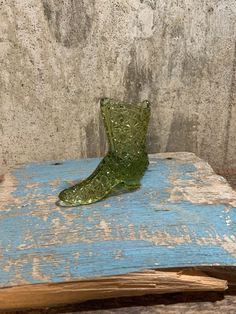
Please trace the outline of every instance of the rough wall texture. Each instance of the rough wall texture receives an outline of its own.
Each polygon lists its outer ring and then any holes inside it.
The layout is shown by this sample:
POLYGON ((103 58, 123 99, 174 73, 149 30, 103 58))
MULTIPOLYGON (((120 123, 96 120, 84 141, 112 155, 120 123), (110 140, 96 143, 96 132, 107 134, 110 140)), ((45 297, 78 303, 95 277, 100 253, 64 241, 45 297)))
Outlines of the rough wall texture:
POLYGON ((149 99, 152 103, 152 116, 149 133, 149 152, 180 151, 192 151, 209 162, 216 168, 236 168, 236 0, 63 0, 0 0, 0 58, 1 62, 0 81, 0 164, 10 165, 27 161, 70 158, 103 155, 106 148, 104 132, 99 113, 99 98, 104 96, 128 100, 149 99))

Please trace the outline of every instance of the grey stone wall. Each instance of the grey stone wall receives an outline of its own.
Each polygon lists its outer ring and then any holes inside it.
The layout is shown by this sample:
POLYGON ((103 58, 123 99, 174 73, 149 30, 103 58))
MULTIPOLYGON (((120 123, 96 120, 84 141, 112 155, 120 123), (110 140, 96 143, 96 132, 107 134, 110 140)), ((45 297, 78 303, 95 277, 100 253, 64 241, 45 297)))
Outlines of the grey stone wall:
POLYGON ((149 99, 152 104, 152 116, 150 126, 148 143, 150 152, 179 151, 191 151, 210 162, 213 167, 221 169, 226 168, 236 169, 236 0, 62 0, 0 0, 0 65, 0 164, 9 166, 28 161, 72 158, 103 155, 106 148, 104 131, 99 114, 99 99, 104 96, 133 101, 141 99, 149 99))

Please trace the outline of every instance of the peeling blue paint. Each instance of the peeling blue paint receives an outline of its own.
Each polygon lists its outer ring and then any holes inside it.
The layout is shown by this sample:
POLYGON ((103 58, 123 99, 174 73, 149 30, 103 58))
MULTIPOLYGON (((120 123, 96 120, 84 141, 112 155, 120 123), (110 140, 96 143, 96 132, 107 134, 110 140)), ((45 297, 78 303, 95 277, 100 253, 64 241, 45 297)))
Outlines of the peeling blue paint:
POLYGON ((180 180, 196 180, 193 175, 196 170, 194 164, 173 160, 159 159, 152 160, 148 170, 142 180, 142 188, 134 192, 111 197, 92 205, 73 208, 58 208, 55 204, 55 195, 70 182, 79 180, 89 175, 97 165, 101 159, 91 159, 64 161, 59 165, 53 165, 57 162, 33 163, 13 170, 11 174, 17 181, 17 188, 10 193, 16 201, 9 201, 0 212, 0 287, 24 282, 28 283, 57 282, 132 272, 150 268, 164 268, 209 265, 236 265, 236 253, 226 249, 225 237, 229 238, 236 235, 236 209, 229 209, 225 204, 195 204, 185 201, 169 202, 170 192, 173 187, 171 177, 174 173, 180 180))

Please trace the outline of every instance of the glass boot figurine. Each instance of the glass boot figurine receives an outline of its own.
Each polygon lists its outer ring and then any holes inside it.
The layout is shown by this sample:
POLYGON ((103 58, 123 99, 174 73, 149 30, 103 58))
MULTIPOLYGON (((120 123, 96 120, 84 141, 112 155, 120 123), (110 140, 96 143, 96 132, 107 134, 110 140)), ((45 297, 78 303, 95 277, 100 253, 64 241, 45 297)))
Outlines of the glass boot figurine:
POLYGON ((94 203, 120 190, 125 190, 130 191, 140 187, 140 181, 145 172, 149 163, 146 148, 146 138, 150 115, 150 104, 147 100, 137 103, 128 103, 112 100, 114 99, 103 98, 100 102, 101 111, 109 144, 108 152, 91 175, 87 178, 81 181, 75 185, 60 192, 58 206, 75 206, 94 203))

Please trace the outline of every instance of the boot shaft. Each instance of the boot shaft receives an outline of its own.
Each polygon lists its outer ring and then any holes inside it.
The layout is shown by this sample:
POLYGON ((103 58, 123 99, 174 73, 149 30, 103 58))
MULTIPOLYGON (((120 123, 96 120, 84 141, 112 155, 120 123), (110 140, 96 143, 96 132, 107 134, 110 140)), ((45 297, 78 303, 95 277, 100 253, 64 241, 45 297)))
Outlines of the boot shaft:
POLYGON ((108 139, 109 145, 109 152, 121 158, 139 158, 140 155, 146 154, 146 138, 148 127, 150 115, 150 106, 149 102, 145 100, 145 101, 134 104, 115 101, 115 100, 105 98, 100 101, 102 115, 108 139))

